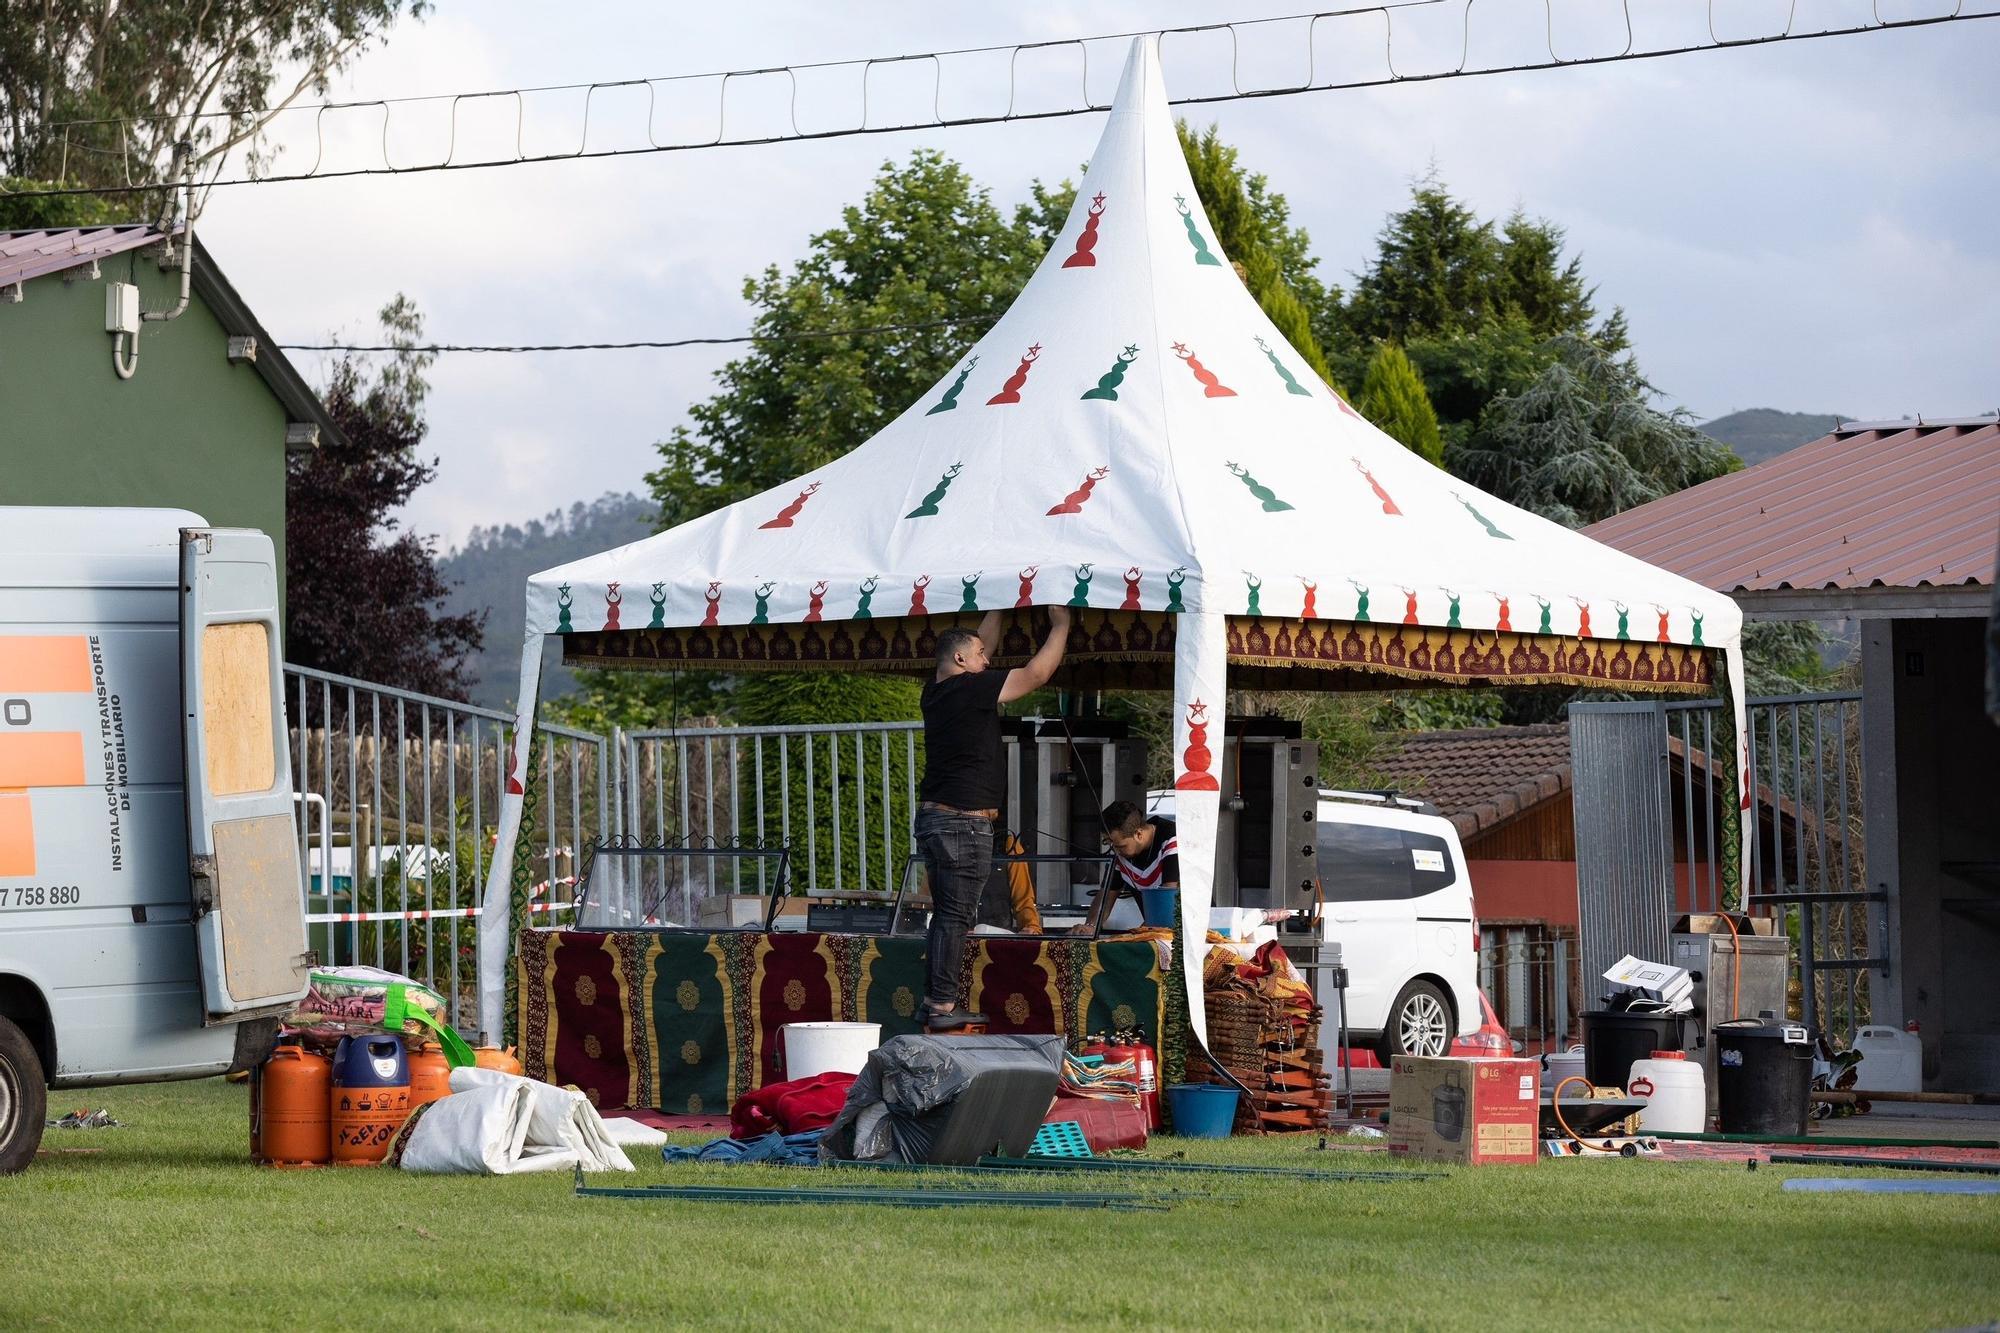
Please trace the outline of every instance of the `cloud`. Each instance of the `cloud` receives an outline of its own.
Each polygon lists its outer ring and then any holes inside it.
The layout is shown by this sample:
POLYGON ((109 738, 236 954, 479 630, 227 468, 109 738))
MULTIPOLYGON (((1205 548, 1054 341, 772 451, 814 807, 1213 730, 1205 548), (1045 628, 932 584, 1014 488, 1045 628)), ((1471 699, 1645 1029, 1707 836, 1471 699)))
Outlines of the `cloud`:
MULTIPOLYGON (((2000 243, 1990 225, 2000 178, 2000 113, 1986 96, 2000 25, 1982 23, 1636 63, 1192 107, 1287 195, 1333 282, 1365 264, 1381 222, 1433 159, 1452 188, 1489 216, 1520 206, 1565 225, 1603 304, 1627 308, 1643 366, 1673 397, 1705 415, 1757 404, 1804 410, 1956 413, 1994 406, 1990 348, 2000 344, 2000 304, 1972 298, 2000 279, 2000 243)), ((219 261, 281 342, 373 334, 375 311, 398 290, 418 301, 436 338, 472 342, 608 341, 738 333, 748 326, 743 277, 792 260, 859 195, 882 160, 931 144, 961 159, 1004 206, 1024 197, 1030 180, 1073 176, 1102 127, 1095 116, 985 127, 512 168, 217 190, 201 225, 219 261)), ((352 69, 335 96, 351 99, 766 66, 1294 13, 1295 3, 1115 3, 1059 12, 879 2, 861 24, 848 6, 662 7, 637 2, 577 9, 497 0, 403 25, 352 69)), ((725 349, 443 358, 433 372, 430 443, 442 472, 409 506, 409 524, 457 542, 476 524, 513 521, 610 490, 641 489, 659 440, 711 389, 725 349)), ((1174 37, 1165 54, 1170 87, 1182 92, 1297 81, 1307 61, 1294 27, 1245 28, 1233 75, 1227 36, 1174 37)), ((1106 47, 1092 51, 1087 89, 1075 48, 1055 46, 1020 60, 1020 97, 1108 100, 1118 69, 1106 47)), ((1478 4, 1472 58, 1546 59, 1541 0, 1478 4)), ((1317 72, 1379 68, 1380 18, 1322 21, 1310 57, 1317 72)), ((395 113, 389 147, 398 162, 442 155, 451 130, 448 101, 395 113)), ((1463 30, 1413 13, 1397 29, 1398 69, 1455 65, 1463 30)), ((1003 106, 1010 87, 1005 57, 965 58, 939 95, 948 107, 1003 106)), ((927 65, 912 61, 870 75, 871 124, 928 105, 927 65)), ((580 95, 547 93, 525 103, 528 146, 572 144, 583 120, 580 95)), ((1623 44, 1609 11, 1558 4, 1557 49, 1566 56, 1623 44)), ((790 117, 788 87, 771 78, 731 85, 731 133, 790 117)), ((357 162, 381 151, 381 113, 356 110, 325 120, 327 153, 357 162)), ((591 144, 638 141, 644 95, 627 90, 592 102, 591 144)), ((459 156, 511 141, 512 103, 461 104, 459 156)), ((859 118, 859 91, 828 74, 801 83, 801 122, 859 118)), ((1699 11, 1638 4, 1641 42, 1705 40, 1699 11)), ((654 99, 657 132, 709 123, 709 84, 654 99)), ((1728 10, 1729 23, 1783 25, 1782 3, 1728 10)), ((288 169, 320 151, 311 127, 289 128, 288 169)), ((1841 0, 1813 21, 1864 21, 1866 0, 1841 0)))

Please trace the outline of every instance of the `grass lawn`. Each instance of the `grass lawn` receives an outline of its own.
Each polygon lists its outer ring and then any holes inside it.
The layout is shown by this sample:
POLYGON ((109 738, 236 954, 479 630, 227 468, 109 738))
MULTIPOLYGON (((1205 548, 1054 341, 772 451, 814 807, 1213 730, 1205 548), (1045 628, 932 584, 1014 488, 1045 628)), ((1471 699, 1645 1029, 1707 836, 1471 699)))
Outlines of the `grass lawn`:
MULTIPOLYGON (((439 1178, 376 1170, 271 1171, 246 1162, 246 1090, 209 1081, 54 1096, 51 1111, 107 1105, 127 1129, 48 1132, 45 1148, 103 1150, 42 1156, 24 1175, 0 1180, 0 1245, 11 1257, 0 1283, 0 1328, 100 1326, 174 1328, 609 1325, 967 1329, 1114 1326, 1485 1328, 1602 1326, 1911 1329, 1962 1326, 2000 1319, 2000 1197, 1786 1195, 1778 1185, 1789 1169, 1619 1160, 1462 1170, 1422 1183, 1305 1183, 1222 1177, 1170 1183, 1222 1197, 1181 1200, 1165 1213, 730 1205, 574 1199, 569 1177, 439 1178)), ((1212 1160, 1379 1169, 1385 1155, 1313 1151, 1312 1140, 1159 1141, 1154 1148, 1212 1160)), ((687 1183, 889 1185, 889 1173, 675 1167, 671 1177, 687 1183)), ((654 1153, 634 1152, 638 1172, 599 1183, 652 1183, 670 1175, 654 1153)), ((1060 1177, 1056 1189, 1127 1188, 1060 1177)))

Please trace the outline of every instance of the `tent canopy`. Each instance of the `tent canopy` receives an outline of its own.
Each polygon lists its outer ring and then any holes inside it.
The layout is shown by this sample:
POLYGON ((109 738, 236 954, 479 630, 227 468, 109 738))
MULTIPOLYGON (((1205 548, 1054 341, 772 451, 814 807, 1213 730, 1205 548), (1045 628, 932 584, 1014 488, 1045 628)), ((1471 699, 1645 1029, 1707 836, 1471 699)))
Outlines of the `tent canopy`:
MULTIPOLYGON (((540 573, 529 579, 517 765, 524 765, 543 635, 563 635, 568 660, 607 665, 928 670, 934 631, 1003 608, 1012 618, 993 656, 1003 665, 1025 658, 1039 636, 1029 608, 1062 603, 1079 609, 1069 642, 1069 683, 1174 687, 1184 924, 1194 940, 1207 928, 1216 798, 1203 799, 1207 726, 1222 713, 1226 685, 1291 688, 1394 683, 1601 683, 1629 689, 1708 690, 1717 649, 1736 673, 1742 618, 1731 600, 1465 485, 1376 429, 1311 372, 1263 313, 1219 247, 1184 163, 1152 38, 1135 39, 1108 121, 1063 230, 1018 299, 942 381, 873 437, 823 468, 662 534, 540 573)), ((503 887, 520 801, 511 797, 492 883, 503 887)), ((503 966, 510 921, 489 912, 483 934, 503 966)), ((1189 950, 1191 994, 1199 994, 1200 949, 1189 950)), ((482 987, 499 984, 482 942, 482 987)))

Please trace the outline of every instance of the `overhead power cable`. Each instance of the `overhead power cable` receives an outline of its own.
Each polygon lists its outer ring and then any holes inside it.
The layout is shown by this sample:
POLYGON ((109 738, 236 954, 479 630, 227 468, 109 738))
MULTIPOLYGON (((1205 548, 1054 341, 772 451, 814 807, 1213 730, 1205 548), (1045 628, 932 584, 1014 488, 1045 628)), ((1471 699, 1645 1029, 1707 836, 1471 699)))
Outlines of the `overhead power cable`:
POLYGON ((294 343, 278 344, 282 350, 369 353, 524 353, 677 348, 762 342, 787 342, 919 331, 996 320, 997 314, 975 314, 920 322, 774 334, 754 334, 719 337, 698 337, 673 340, 511 345, 483 344, 402 344, 294 343))
MULTIPOLYGON (((312 115, 312 134, 296 139, 301 154, 310 146, 314 161, 305 171, 217 178, 208 188, 478 169, 784 143, 1077 116, 1108 109, 1088 96, 1092 48, 1146 34, 1127 32, 1093 37, 698 74, 323 104, 280 112, 281 121, 312 115), (946 114, 946 63, 1005 54, 1008 66, 1006 106, 946 114), (928 116, 874 122, 869 101, 876 70, 928 62, 931 67, 928 116), (460 105, 510 97, 515 102, 513 153, 459 160, 460 105), (450 108, 441 158, 400 164, 392 160, 390 142, 397 109, 441 102, 450 108), (1021 57, 1072 48, 1077 56, 1077 98, 1059 106, 1022 106, 1021 57), (581 124, 572 150, 529 153, 526 148, 528 97, 581 94, 581 124), (643 144, 591 147, 591 111, 598 96, 643 89, 648 102, 643 144), (730 134, 730 87, 757 81, 786 80, 790 96, 783 129, 730 134), (850 74, 850 95, 858 94, 859 120, 816 127, 800 125, 800 74, 823 76, 828 70, 850 74), (328 165, 328 118, 380 113, 380 163, 328 165), (714 109, 693 137, 662 139, 656 129, 661 94, 706 96, 711 87, 714 109)), ((1707 42, 1642 45, 1627 0, 1618 12, 1626 35, 1621 50, 1559 54, 1554 0, 1544 0, 1546 61, 1474 64, 1475 0, 1388 0, 1374 5, 1254 20, 1153 30, 1161 39, 1163 60, 1191 40, 1225 34, 1230 44, 1229 88, 1172 98, 1172 105, 1187 106, 1603 64, 1898 30, 2000 17, 2000 0, 1977 0, 1971 13, 1960 0, 1946 13, 1884 20, 1875 0, 1870 22, 1797 32, 1795 0, 1780 31, 1727 36, 1729 5, 1721 0, 1726 32, 1717 32, 1718 0, 1707 0, 1707 42), (1270 86, 1242 86, 1242 37, 1247 31, 1289 24, 1301 39, 1289 49, 1303 51, 1304 79, 1270 86), (1457 63, 1433 69, 1398 66, 1398 22, 1416 12, 1459 16, 1457 63), (1322 41, 1336 58, 1353 59, 1360 47, 1351 37, 1374 32, 1379 19, 1380 52, 1367 58, 1375 68, 1352 77, 1321 76, 1322 41)), ((171 181, 148 184, 21 191, 19 198, 125 194, 165 188, 171 181)), ((118 122, 66 121, 65 144, 71 131, 118 122)), ((1410 21, 1403 24, 1405 65, 1410 59, 1410 21)), ((1482 41, 1493 25, 1482 23, 1477 30, 1482 41)), ((280 147, 295 146, 274 134, 280 147)))

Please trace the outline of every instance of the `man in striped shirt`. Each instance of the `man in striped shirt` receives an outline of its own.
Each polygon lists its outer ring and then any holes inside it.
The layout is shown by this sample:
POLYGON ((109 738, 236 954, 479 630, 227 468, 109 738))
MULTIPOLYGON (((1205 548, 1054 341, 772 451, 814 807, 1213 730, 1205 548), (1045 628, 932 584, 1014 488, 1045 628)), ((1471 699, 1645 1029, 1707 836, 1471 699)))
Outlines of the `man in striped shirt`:
MULTIPOLYGON (((1112 850, 1119 878, 1113 897, 1129 896, 1136 899, 1141 889, 1179 888, 1176 826, 1172 820, 1157 816, 1148 817, 1140 806, 1129 800, 1114 801, 1101 812, 1106 840, 1112 850)), ((1111 904, 1104 904, 1100 921, 1107 921, 1111 904)))

